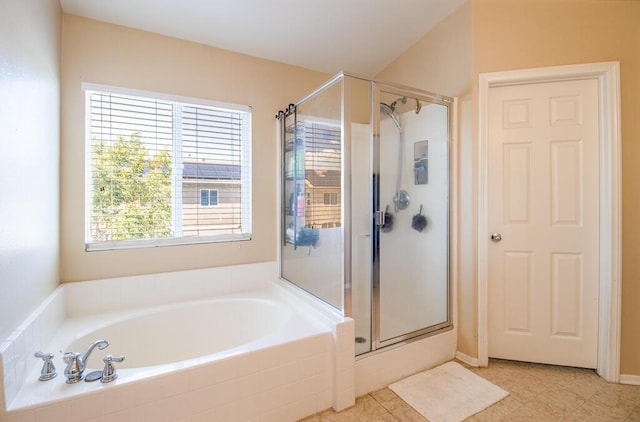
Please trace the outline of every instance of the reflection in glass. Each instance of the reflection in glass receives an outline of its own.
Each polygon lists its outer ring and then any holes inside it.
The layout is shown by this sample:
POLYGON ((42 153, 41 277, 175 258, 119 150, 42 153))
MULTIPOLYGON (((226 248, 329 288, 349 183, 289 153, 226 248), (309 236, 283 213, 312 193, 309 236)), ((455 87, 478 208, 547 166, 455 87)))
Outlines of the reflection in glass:
POLYGON ((291 108, 282 122, 281 257, 281 276, 355 319, 355 352, 362 354, 422 335, 433 334, 451 328, 449 288, 449 134, 451 100, 420 91, 397 88, 346 75, 339 76, 291 108))

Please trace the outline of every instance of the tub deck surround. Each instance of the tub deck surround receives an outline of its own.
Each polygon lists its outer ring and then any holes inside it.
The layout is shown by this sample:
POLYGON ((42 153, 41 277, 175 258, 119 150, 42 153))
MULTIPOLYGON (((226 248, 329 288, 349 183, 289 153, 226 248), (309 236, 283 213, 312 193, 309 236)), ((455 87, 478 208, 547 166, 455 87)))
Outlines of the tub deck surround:
MULTIPOLYGON (((264 274, 277 274, 275 262, 213 269, 67 284, 57 289, 7 341, 2 342, 0 352, 4 408, 0 413, 0 421, 46 421, 205 420, 296 420, 329 407, 340 409, 354 404, 353 321, 304 296, 286 283, 264 274), (149 365, 131 360, 135 367, 129 369, 125 363, 117 364, 119 378, 108 384, 82 382, 72 385, 65 385, 64 366, 58 349, 71 347, 74 339, 95 330, 98 336, 106 316, 113 322, 133 318, 137 327, 152 313, 167 316, 180 307, 202 309, 217 301, 230 301, 246 312, 248 306, 257 311, 256 316, 273 326, 267 333, 259 326, 254 339, 240 338, 238 344, 227 344, 225 349, 175 362, 165 356, 149 365), (44 382, 38 381, 41 362, 32 355, 40 349, 56 353, 57 378, 44 382), (267 318, 263 313, 271 311, 277 311, 267 318)), ((112 339, 106 338, 113 344, 93 358, 101 359, 103 354, 121 354, 132 356, 132 351, 116 350, 112 339)), ((207 325, 200 322, 187 328, 201 331, 202 339, 208 335, 207 325)), ((224 318, 217 314, 215 323, 233 324, 234 317, 224 318)), ((91 363, 85 373, 103 368, 101 360, 98 365, 91 363)), ((220 334, 211 326, 212 336, 228 335, 231 331, 220 334)), ((198 311, 189 318, 199 318, 198 311)))
POLYGON ((4 403, 2 410, 6 409, 15 398, 25 379, 32 365, 38 366, 38 372, 41 368, 41 363, 34 357, 34 353, 42 350, 44 345, 49 343, 57 329, 65 318, 66 296, 63 289, 57 288, 10 336, 0 344, 0 370, 2 374, 0 385, 0 395, 4 403))

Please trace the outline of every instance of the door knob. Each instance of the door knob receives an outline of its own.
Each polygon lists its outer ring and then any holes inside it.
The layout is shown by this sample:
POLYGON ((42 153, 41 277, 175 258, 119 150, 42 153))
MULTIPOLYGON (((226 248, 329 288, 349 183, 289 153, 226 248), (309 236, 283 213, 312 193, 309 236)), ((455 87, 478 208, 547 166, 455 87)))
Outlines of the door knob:
POLYGON ((494 232, 491 236, 491 240, 496 243, 501 241, 502 239, 502 237, 500 233, 494 232))

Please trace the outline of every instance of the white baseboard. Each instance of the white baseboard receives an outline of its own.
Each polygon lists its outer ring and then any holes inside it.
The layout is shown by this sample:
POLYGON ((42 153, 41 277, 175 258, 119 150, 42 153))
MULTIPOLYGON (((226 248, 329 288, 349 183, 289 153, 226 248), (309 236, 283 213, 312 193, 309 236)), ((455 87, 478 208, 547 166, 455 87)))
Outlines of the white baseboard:
POLYGON ((468 365, 474 367, 480 367, 478 358, 472 357, 469 356, 459 351, 457 351, 455 357, 459 360, 468 365))
POLYGON ((640 385, 640 375, 630 375, 620 374, 619 378, 619 382, 622 384, 635 385, 640 385))

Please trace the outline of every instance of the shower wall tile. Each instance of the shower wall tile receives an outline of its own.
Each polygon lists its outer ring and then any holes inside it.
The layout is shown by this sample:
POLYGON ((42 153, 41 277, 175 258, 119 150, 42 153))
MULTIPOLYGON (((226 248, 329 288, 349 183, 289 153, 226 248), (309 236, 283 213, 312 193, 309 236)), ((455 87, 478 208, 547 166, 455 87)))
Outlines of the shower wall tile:
POLYGON ((134 392, 134 385, 123 385, 116 388, 110 388, 101 393, 100 397, 107 403, 109 403, 109 412, 112 413, 117 414, 124 411, 130 411, 136 406, 137 398, 134 392))
POLYGON ((319 411, 331 408, 333 405, 333 389, 331 384, 329 382, 329 388, 326 389, 318 393, 318 400, 317 411, 319 411))
POLYGON ((335 346, 334 350, 335 356, 335 386, 333 406, 335 410, 342 410, 355 404, 354 370, 355 358, 355 345, 354 341, 355 335, 355 324, 353 319, 346 317, 344 321, 335 325, 334 333, 334 338, 335 346))
POLYGON ((162 383, 166 381, 161 377, 155 377, 147 380, 143 383, 133 383, 130 388, 132 396, 135 397, 135 406, 145 405, 163 399, 162 388, 162 383))
POLYGON ((18 381, 16 377, 15 359, 14 350, 14 345, 13 341, 2 342, 2 345, 0 351, 2 366, 3 379, 4 401, 6 404, 10 404, 16 396, 19 389, 18 381))
POLYGON ((39 408, 34 410, 35 422, 49 422, 68 421, 72 411, 72 407, 70 403, 66 402, 63 402, 39 408))
POLYGON ((166 422, 174 421, 188 415, 188 410, 180 395, 172 398, 157 401, 136 407, 135 416, 136 414, 136 420, 143 421, 166 422))
POLYGON ((266 422, 278 422, 286 420, 286 412, 284 408, 277 408, 261 414, 261 416, 260 420, 266 422))
POLYGON ((258 372, 252 374, 241 377, 238 380, 238 396, 240 400, 244 399, 248 400, 251 396, 255 397, 259 394, 260 390, 260 380, 261 374, 258 372))
POLYGON ((139 419, 137 419, 137 408, 128 408, 130 409, 116 411, 116 412, 105 415, 88 422, 139 422, 139 419))
POLYGON ((237 359, 229 358, 230 359, 225 359, 215 362, 215 365, 208 365, 207 371, 203 372, 201 371, 202 376, 206 377, 209 381, 209 383, 217 383, 239 378, 238 377, 238 363, 237 359))
POLYGON ((247 421, 253 419, 259 419, 260 411, 259 400, 259 396, 260 395, 256 394, 252 396, 247 396, 246 398, 239 400, 237 418, 237 420, 243 421, 247 421))
POLYGON ((251 354, 247 354, 235 358, 238 363, 238 373, 239 377, 240 377, 252 374, 259 373, 261 365, 260 359, 257 358, 251 354))
POLYGON ((3 416, 2 422, 35 422, 35 415, 34 411, 21 411, 23 412, 19 412, 9 415, 3 416))
POLYGON ((109 411, 109 407, 111 403, 106 401, 102 395, 94 393, 79 397, 73 402, 73 416, 72 420, 82 421, 86 421, 103 415, 109 411))

